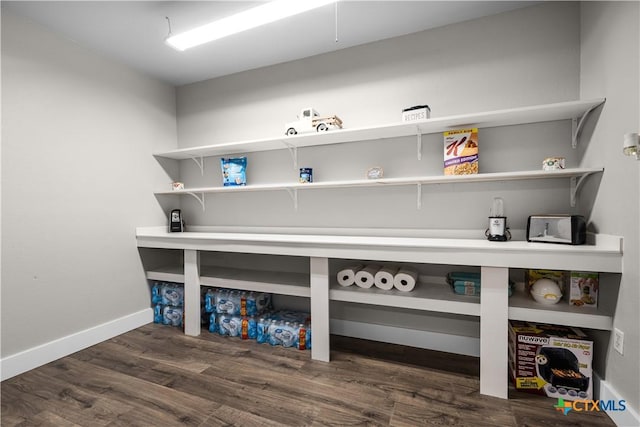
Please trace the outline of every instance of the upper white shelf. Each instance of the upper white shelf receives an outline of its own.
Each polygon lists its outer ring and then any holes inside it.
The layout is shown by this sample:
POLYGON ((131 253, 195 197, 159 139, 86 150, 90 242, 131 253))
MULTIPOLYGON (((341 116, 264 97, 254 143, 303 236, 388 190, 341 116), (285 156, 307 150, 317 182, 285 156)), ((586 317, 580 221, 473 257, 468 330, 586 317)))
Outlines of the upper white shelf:
POLYGON ((574 141, 586 114, 604 102, 603 98, 596 99, 564 102, 476 113, 433 118, 418 122, 404 123, 395 123, 372 127, 336 130, 319 133, 302 134, 290 136, 283 135, 278 137, 263 139, 234 142, 174 150, 155 154, 156 157, 176 159, 185 159, 283 149, 290 147, 306 147, 360 141, 402 137, 440 132, 452 129, 466 127, 478 127, 483 128, 572 119, 581 119, 574 131, 574 141))

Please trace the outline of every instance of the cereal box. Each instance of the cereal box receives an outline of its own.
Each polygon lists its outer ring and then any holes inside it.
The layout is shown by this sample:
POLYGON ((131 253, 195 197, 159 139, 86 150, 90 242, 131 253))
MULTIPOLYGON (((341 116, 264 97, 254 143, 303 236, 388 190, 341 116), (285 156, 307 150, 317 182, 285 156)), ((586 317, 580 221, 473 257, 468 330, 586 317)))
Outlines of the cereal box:
POLYGON ((569 303, 576 306, 597 307, 599 284, 599 274, 591 272, 572 272, 570 273, 569 296, 569 303))
POLYGON ((455 130, 444 132, 444 175, 455 175, 478 174, 478 128, 455 130))

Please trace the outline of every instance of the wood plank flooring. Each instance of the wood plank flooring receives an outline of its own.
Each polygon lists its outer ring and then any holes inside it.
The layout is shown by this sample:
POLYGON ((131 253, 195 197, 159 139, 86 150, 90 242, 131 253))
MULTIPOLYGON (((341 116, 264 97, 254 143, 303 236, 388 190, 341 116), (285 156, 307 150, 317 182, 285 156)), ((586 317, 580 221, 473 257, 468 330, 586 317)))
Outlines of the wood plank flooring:
POLYGON ((311 361, 309 352, 270 346, 204 332, 200 337, 186 337, 179 329, 151 324, 5 381, 1 385, 1 426, 333 426, 564 426, 615 426, 605 413, 570 413, 565 415, 553 409, 554 399, 511 391, 509 401, 479 395, 479 361, 475 358, 333 336, 330 363, 311 361))

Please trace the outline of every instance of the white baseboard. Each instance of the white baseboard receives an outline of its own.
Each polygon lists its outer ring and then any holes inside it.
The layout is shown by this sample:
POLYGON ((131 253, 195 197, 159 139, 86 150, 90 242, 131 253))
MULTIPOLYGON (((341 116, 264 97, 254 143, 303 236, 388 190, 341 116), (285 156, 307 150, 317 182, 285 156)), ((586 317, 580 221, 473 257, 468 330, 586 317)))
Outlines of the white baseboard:
MULTIPOLYGON (((607 415, 611 418, 618 427, 635 427, 640 426, 640 414, 635 410, 629 406, 630 402, 626 402, 626 409, 623 411, 607 411, 607 415)), ((612 400, 618 402, 623 399, 607 381, 602 381, 601 379, 599 387, 599 400, 603 401, 612 400)))
POLYGON ((149 323, 153 322, 153 310, 149 308, 70 335, 6 357, 0 360, 0 376, 2 381, 71 354, 119 335, 149 323))
POLYGON ((480 353, 480 342, 479 338, 446 334, 434 332, 402 328, 398 327, 379 325, 336 319, 330 319, 330 332, 332 334, 402 345, 471 356, 479 357, 480 353))

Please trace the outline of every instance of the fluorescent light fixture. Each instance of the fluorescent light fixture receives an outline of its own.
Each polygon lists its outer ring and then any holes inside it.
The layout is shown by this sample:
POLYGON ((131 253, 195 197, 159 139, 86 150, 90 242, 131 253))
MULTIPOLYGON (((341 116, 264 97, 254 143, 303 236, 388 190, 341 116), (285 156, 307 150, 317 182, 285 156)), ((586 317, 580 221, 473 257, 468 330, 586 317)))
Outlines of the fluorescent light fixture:
POLYGON ((274 0, 265 4, 213 22, 176 35, 170 35, 166 40, 167 44, 180 51, 244 31, 317 8, 338 0, 274 0))

